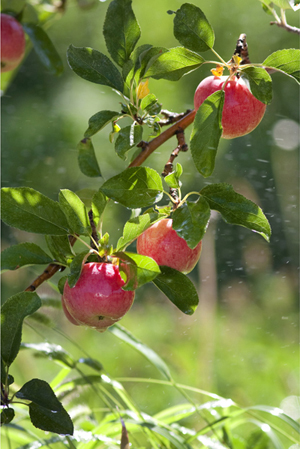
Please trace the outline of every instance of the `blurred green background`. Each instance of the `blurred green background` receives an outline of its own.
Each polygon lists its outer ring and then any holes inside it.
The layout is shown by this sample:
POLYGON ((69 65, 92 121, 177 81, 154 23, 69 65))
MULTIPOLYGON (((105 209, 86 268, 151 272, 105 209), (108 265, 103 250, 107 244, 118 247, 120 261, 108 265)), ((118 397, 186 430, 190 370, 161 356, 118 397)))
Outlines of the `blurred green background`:
MULTIPOLYGON (((195 170, 189 153, 181 154, 178 160, 183 166, 183 193, 199 190, 209 182, 230 182, 237 191, 260 204, 270 222, 273 232, 270 244, 248 230, 228 225, 214 215, 203 243, 203 251, 200 262, 190 276, 199 290, 200 304, 194 316, 183 316, 152 284, 138 289, 134 306, 120 323, 157 352, 167 363, 176 381, 229 397, 243 406, 260 403, 283 407, 297 419, 300 414, 292 410, 293 397, 298 394, 298 315, 299 211, 299 88, 294 80, 278 73, 272 75, 274 87, 273 99, 260 126, 249 135, 229 141, 222 140, 213 177, 205 179, 195 170)), ((69 45, 92 47, 107 54, 102 29, 108 2, 95 2, 95 7, 85 10, 70 1, 65 14, 56 17, 47 31, 64 61, 65 72, 59 79, 48 75, 32 51, 2 98, 2 186, 29 186, 56 200, 61 187, 76 191, 85 188, 97 189, 103 182, 82 176, 78 168, 76 147, 86 129, 89 117, 103 109, 118 110, 120 98, 108 88, 84 81, 72 72, 66 61, 66 51, 69 45)), ((298 47, 298 36, 268 23, 273 19, 264 12, 259 1, 244 2, 233 0, 228 2, 193 0, 204 12, 214 28, 216 37, 215 50, 226 60, 230 60, 240 33, 246 33, 251 62, 261 62, 270 54, 278 49, 298 47)), ((104 334, 70 325, 61 312, 45 308, 44 312, 68 335, 92 356, 100 360, 112 377, 159 377, 158 373, 137 353, 108 332, 104 334)), ((158 46, 172 47, 179 45, 173 35, 173 18, 166 10, 179 8, 182 2, 175 0, 133 0, 133 8, 143 32, 138 45, 148 43, 158 46)), ((149 80, 149 87, 166 109, 179 112, 193 107, 193 93, 202 78, 209 75, 211 66, 205 66, 175 82, 149 80)), ((12 373, 19 385, 35 376, 50 381, 60 368, 49 361, 34 359, 29 351, 21 351, 12 373)), ((152 413, 181 399, 165 388, 153 390, 132 382, 127 384, 132 396, 145 412, 152 413)), ((124 162, 116 156, 108 138, 111 128, 107 127, 93 138, 96 154, 105 180, 126 168, 131 158, 124 162)), ((39 334, 28 325, 24 327, 23 342, 44 340, 59 344, 80 358, 83 352, 54 330, 34 323, 39 334)), ((26 288, 40 272, 31 268, 3 274, 2 295, 4 299, 26 288)), ((130 211, 111 203, 105 213, 104 231, 109 231, 113 244, 117 241, 130 211)), ((11 229, 2 225, 3 247, 25 241, 34 241, 45 247, 42 237, 11 229)), ((161 172, 176 144, 174 139, 158 149, 144 164, 161 172)), ((44 284, 38 291, 41 296, 60 297, 44 284)), ((291 25, 299 24, 299 12, 288 11, 287 17, 291 25)), ((204 57, 215 60, 215 56, 208 52, 204 57)))

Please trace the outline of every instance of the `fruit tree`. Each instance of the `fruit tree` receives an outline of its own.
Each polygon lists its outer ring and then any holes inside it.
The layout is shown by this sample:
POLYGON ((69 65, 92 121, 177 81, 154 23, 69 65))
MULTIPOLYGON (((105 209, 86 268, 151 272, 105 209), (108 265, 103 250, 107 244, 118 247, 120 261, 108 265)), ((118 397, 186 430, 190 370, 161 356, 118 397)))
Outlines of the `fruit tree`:
MULTIPOLYGON (((109 109, 105 106, 89 118, 86 130, 78 130, 77 160, 82 179, 89 179, 89 188, 74 191, 70 188, 58 188, 55 200, 31 186, 3 186, 2 191, 2 221, 9 227, 24 231, 23 236, 35 234, 45 237, 42 246, 29 239, 7 247, 2 251, 2 270, 19 271, 22 267, 45 265, 38 276, 24 285, 24 290, 4 299, 2 310, 1 415, 10 435, 18 435, 19 403, 35 428, 56 434, 40 445, 60 443, 69 447, 130 447, 164 447, 168 448, 215 447, 222 448, 281 447, 277 440, 278 426, 270 424, 270 434, 259 424, 258 445, 252 445, 258 433, 253 432, 247 441, 238 443, 233 423, 230 433, 222 422, 227 419, 226 410, 238 405, 215 395, 218 404, 208 409, 221 407, 221 412, 208 414, 190 400, 186 390, 175 383, 163 360, 122 326, 122 318, 133 313, 139 292, 150 286, 169 301, 168 306, 191 319, 199 304, 199 292, 189 274, 203 257, 206 237, 216 215, 229 225, 238 226, 255 233, 255 238, 270 242, 272 234, 267 211, 229 183, 214 179, 214 172, 218 164, 218 152, 222 139, 231 140, 247 135, 259 127, 267 114, 273 93, 272 75, 286 77, 286 83, 300 82, 300 50, 296 48, 279 48, 259 62, 250 60, 246 33, 234 36, 230 58, 216 50, 217 41, 212 24, 198 4, 184 3, 175 10, 168 10, 169 27, 179 45, 170 47, 148 44, 141 40, 141 31, 132 0, 111 0, 107 6, 103 28, 106 51, 70 44, 66 52, 66 60, 74 78, 79 77, 83 86, 92 83, 112 91, 117 98, 117 105, 109 109), (47 342, 41 346, 22 343, 22 329, 28 317, 49 318, 41 313, 44 299, 38 289, 46 283, 61 297, 58 308, 64 323, 73 327, 75 332, 97 332, 100 354, 102 333, 112 333, 145 355, 164 377, 189 403, 193 411, 176 408, 180 420, 192 415, 201 420, 201 427, 190 430, 179 426, 173 416, 162 425, 164 414, 151 417, 139 411, 129 400, 121 385, 104 374, 99 362, 87 356, 72 361, 62 349, 47 342), (102 386, 107 382, 122 399, 113 403, 113 394, 102 391, 104 420, 99 424, 76 426, 73 410, 68 410, 68 388, 75 389, 83 382, 96 382, 92 375, 85 377, 80 368, 81 364, 91 367, 102 386), (15 383, 11 370, 25 347, 37 350, 39 355, 60 362, 65 368, 51 384, 36 377, 20 385, 15 383), (160 81, 187 83, 189 74, 199 69, 199 80, 193 96, 185 101, 191 107, 179 113, 171 112, 158 99, 154 91, 160 81), (98 133, 107 127, 110 147, 125 166, 108 177, 102 173, 100 159, 105 160, 107 155, 96 145, 98 133), (127 216, 122 225, 122 231, 117 241, 111 237, 115 224, 106 211, 120 207, 127 216), (185 173, 189 173, 190 163, 199 176, 188 190, 183 180, 185 173), (158 149, 166 156, 159 173, 153 166, 152 162, 158 149), (82 375, 82 380, 65 379, 71 369, 82 375), (108 423, 114 433, 100 434, 108 423), (165 150, 167 142, 173 146, 173 150, 165 150)), ((7 89, 33 47, 45 69, 57 76, 63 72, 63 61, 47 34, 52 18, 68 12, 68 2, 20 1, 11 6, 4 1, 1 18, 3 89, 7 89)), ((298 2, 262 2, 265 10, 275 15, 277 26, 298 34, 299 30, 286 24, 285 9, 297 10, 298 2), (281 9, 281 20, 276 13, 275 8, 281 9)), ((278 417, 294 432, 298 431, 298 424, 279 410, 278 417)), ((97 2, 77 0, 80 15, 97 2)), ((285 431, 284 436, 290 445, 297 440, 285 431)), ((237 420, 242 408, 228 415, 237 420)), ((247 151, 245 141, 240 139, 241 152, 247 151)), ((273 415, 274 409, 258 409, 273 415)), ((253 411, 252 422, 259 422, 253 411)))

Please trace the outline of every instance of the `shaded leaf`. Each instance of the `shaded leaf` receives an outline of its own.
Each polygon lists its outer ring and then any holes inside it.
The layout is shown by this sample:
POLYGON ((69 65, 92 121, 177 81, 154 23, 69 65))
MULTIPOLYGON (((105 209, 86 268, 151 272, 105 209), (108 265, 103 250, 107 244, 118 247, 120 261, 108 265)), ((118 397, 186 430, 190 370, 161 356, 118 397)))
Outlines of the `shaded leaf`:
POLYGON ((93 217, 95 224, 98 224, 101 217, 103 213, 107 203, 107 197, 100 190, 93 195, 92 200, 92 207, 93 217))
POLYGON ((102 186, 100 190, 108 197, 129 208, 136 208, 149 206, 161 200, 163 193, 163 188, 160 176, 156 171, 150 168, 140 167, 131 167, 106 181, 102 186))
POLYGON ((104 110, 95 114, 91 117, 90 118, 88 124, 88 129, 84 132, 84 137, 88 138, 92 136, 102 129, 107 125, 119 117, 120 117, 120 113, 119 113, 115 111, 104 110))
POLYGON ((285 49, 283 50, 279 50, 273 53, 266 58, 263 63, 263 66, 277 69, 292 77, 300 84, 300 49, 285 49))
POLYGON ((86 251, 80 253, 75 256, 70 266, 70 273, 68 277, 68 283, 70 287, 71 288, 75 286, 81 274, 83 261, 88 253, 87 249, 86 251))
POLYGON ((266 104, 270 103, 272 99, 272 80, 270 76, 266 70, 262 68, 258 67, 249 67, 242 70, 242 73, 246 75, 247 79, 249 80, 251 92, 258 100, 266 104))
POLYGON ((87 211, 85 206, 78 196, 73 192, 67 189, 62 189, 59 193, 59 203, 67 219, 69 224, 69 228, 73 230, 72 234, 73 233, 82 234, 87 236, 91 234, 91 229, 88 216, 87 211))
POLYGON ((136 44, 140 37, 141 31, 131 6, 132 2, 131 0, 113 0, 109 5, 106 15, 103 29, 103 33, 108 51, 115 62, 122 67, 129 58, 136 44))
POLYGON ((57 433, 61 435, 73 435, 74 429, 72 421, 67 411, 63 408, 58 411, 52 411, 33 402, 29 406, 29 413, 32 424, 36 427, 42 430, 57 433))
POLYGON ((221 126, 223 108, 225 96, 224 91, 217 91, 208 97, 200 106, 196 114, 191 135, 190 147, 192 156, 197 169, 205 178, 211 175, 214 169, 216 156, 219 142, 222 132, 222 124, 221 126))
POLYGON ((249 437, 247 438, 246 449, 267 449, 271 446, 269 446, 270 440, 267 434, 263 431, 259 429, 251 433, 249 437))
POLYGON ((21 340, 23 320, 27 316, 37 311, 42 305, 41 300, 35 292, 22 292, 9 298, 1 307, 1 349, 3 362, 8 366, 13 362, 19 351, 21 340))
POLYGON ((10 226, 29 232, 52 235, 61 235, 68 234, 69 228, 67 220, 58 203, 43 195, 39 192, 33 189, 26 187, 20 187, 18 188, 1 188, 2 200, 1 204, 2 220, 10 226))
POLYGON ((197 202, 187 202, 181 207, 175 210, 172 216, 173 221, 172 223, 172 227, 177 233, 180 237, 185 239, 187 243, 190 248, 195 248, 202 239, 206 231, 210 217, 210 208, 208 203, 205 199, 200 197, 197 202))
POLYGON ((84 364, 89 367, 98 372, 104 371, 103 370, 103 366, 98 360, 91 358, 80 358, 78 361, 78 363, 84 364))
POLYGON ((138 339, 126 329, 119 325, 120 324, 116 324, 108 328, 109 333, 110 332, 118 338, 124 341, 146 357, 159 371, 166 379, 171 380, 171 375, 168 367, 162 359, 151 349, 138 339))
POLYGON ((85 175, 89 177, 101 177, 101 171, 97 161, 93 145, 91 139, 87 138, 82 139, 77 146, 78 152, 78 162, 81 172, 85 175))
POLYGON ((198 295, 196 289, 193 284, 187 276, 176 270, 172 268, 165 266, 160 266, 161 272, 153 281, 153 282, 168 298, 175 306, 185 314, 192 315, 195 311, 199 302, 198 295))
POLYGON ((70 243, 69 239, 67 235, 61 236, 47 236, 46 234, 45 239, 48 247, 55 260, 60 261, 58 262, 66 263, 68 258, 73 258, 75 254, 74 254, 72 249, 70 243))
POLYGON ((88 81, 102 85, 106 85, 120 92, 123 92, 123 80, 121 74, 107 56, 98 51, 88 47, 75 47, 71 45, 68 49, 67 54, 68 63, 73 71, 79 76, 88 81))
POLYGON ((115 145, 115 150, 119 157, 124 160, 126 159, 126 153, 132 148, 136 145, 142 140, 143 130, 142 126, 135 123, 131 125, 121 129, 118 134, 115 145))
POLYGON ((1 270, 14 270, 24 266, 38 264, 49 264, 54 260, 49 256, 37 245, 33 243, 26 242, 14 245, 2 251, 1 256, 1 270))
POLYGON ((123 67, 123 76, 126 81, 126 84, 130 85, 131 79, 135 78, 138 85, 139 77, 137 73, 138 72, 140 72, 141 64, 141 58, 142 60, 144 54, 153 46, 149 44, 145 44, 141 46, 136 48, 132 53, 129 61, 127 61, 123 67))
POLYGON ((124 290, 135 290, 145 284, 152 281, 160 273, 160 269, 158 265, 152 258, 138 254, 134 253, 126 252, 118 252, 113 254, 122 261, 119 266, 120 270, 126 274, 127 278, 125 285, 121 288, 124 290))
POLYGON ((174 37, 185 47, 196 52, 203 52, 213 47, 214 43, 214 33, 210 24, 201 9, 194 5, 189 3, 184 3, 176 12, 174 20, 174 37))
POLYGON ((229 223, 243 226, 251 230, 260 233, 268 242, 271 235, 271 229, 268 221, 260 207, 242 195, 234 191, 232 186, 226 183, 221 183, 217 184, 212 184, 205 187, 200 192, 206 200, 210 206, 210 208, 220 212, 224 220, 229 223))
POLYGON ((1 427, 3 425, 9 424, 14 418, 15 414, 14 409, 10 408, 3 408, 0 417, 0 423, 1 427))
POLYGON ((183 47, 175 47, 177 48, 172 48, 158 57, 148 69, 144 76, 147 77, 151 77, 155 79, 166 79, 171 81, 175 81, 179 80, 182 76, 196 69, 201 66, 204 60, 201 56, 183 47))
POLYGON ((55 394, 50 386, 46 381, 38 379, 31 379, 29 382, 25 383, 19 391, 15 395, 18 399, 27 400, 31 401, 50 410, 55 411, 61 411, 62 405, 56 397, 55 394))
POLYGON ((49 72, 55 75, 60 75, 63 71, 63 63, 58 53, 49 37, 44 30, 44 29, 37 25, 32 23, 23 23, 24 29, 28 35, 33 45, 34 49, 43 65, 44 65, 49 72))

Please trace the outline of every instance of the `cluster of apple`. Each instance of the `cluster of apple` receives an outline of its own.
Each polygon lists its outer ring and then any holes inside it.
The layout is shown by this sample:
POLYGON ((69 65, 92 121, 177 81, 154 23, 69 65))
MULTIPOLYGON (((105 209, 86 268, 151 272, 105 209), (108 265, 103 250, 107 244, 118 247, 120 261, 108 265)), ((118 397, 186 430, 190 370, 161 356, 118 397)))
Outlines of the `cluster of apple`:
MULTIPOLYGON (((121 276, 118 266, 112 263, 85 263, 79 279, 73 288, 69 287, 68 280, 65 284, 62 299, 62 305, 66 316, 70 322, 76 325, 82 325, 94 328, 100 332, 104 331, 122 318, 129 310, 134 302, 135 291, 126 291, 121 288, 126 284, 121 276)), ((150 227, 137 238, 137 253, 153 258, 159 265, 168 266, 184 273, 189 273, 196 265, 200 257, 202 245, 201 240, 194 249, 189 248, 185 240, 179 236, 172 228, 172 219, 163 219, 150 227)))
MULTIPOLYGON (((135 292, 123 290, 125 282, 121 276, 118 266, 113 263, 87 263, 83 265, 81 275, 75 286, 71 288, 66 280, 62 300, 62 305, 66 316, 70 322, 76 325, 83 325, 92 327, 102 332, 122 318, 131 307, 134 300, 135 292)), ((222 116, 223 138, 229 139, 245 135, 252 131, 260 122, 265 112, 266 105, 255 98, 250 91, 242 78, 233 75, 228 78, 217 71, 213 71, 214 76, 207 77, 197 87, 194 98, 195 111, 199 108, 206 98, 215 92, 224 89, 225 98, 222 116)), ((192 250, 187 244, 172 228, 172 219, 163 219, 146 230, 137 240, 137 252, 142 255, 150 257, 155 260, 158 265, 171 267, 186 274, 192 270, 198 261, 201 253, 202 241, 192 250)), ((13 70, 20 64, 25 52, 25 36, 21 24, 12 16, 5 14, 1 14, 1 72, 13 70)))
POLYGON ((13 16, 6 14, 1 14, 1 72, 7 72, 12 70, 16 68, 21 62, 24 56, 25 52, 25 34, 23 29, 21 25, 13 16))

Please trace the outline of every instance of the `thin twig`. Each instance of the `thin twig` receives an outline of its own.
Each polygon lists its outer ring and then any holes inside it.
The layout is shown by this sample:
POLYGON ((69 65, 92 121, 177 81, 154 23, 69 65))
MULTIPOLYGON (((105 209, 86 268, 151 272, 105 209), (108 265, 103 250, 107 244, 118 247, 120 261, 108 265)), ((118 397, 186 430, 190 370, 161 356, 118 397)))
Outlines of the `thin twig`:
POLYGON ((270 25, 277 25, 277 26, 285 29, 286 31, 294 33, 300 35, 300 29, 296 27, 281 22, 276 21, 272 21, 271 23, 270 21, 270 25))
POLYGON ((196 112, 197 111, 193 110, 186 115, 176 123, 167 129, 158 136, 153 139, 149 142, 142 146, 142 150, 139 154, 131 163, 128 167, 136 167, 141 165, 155 150, 173 136, 176 135, 176 131, 180 129, 184 130, 193 122, 196 112))
POLYGON ((182 113, 173 113, 169 111, 165 110, 161 110, 161 114, 165 116, 166 118, 166 120, 162 120, 159 122, 158 122, 160 126, 166 126, 175 123, 193 110, 189 109, 188 110, 182 113))
POLYGON ((165 165, 164 170, 162 173, 162 176, 165 177, 173 171, 173 163, 176 157, 179 155, 180 151, 184 151, 184 152, 188 150, 188 147, 185 141, 184 130, 181 128, 175 132, 178 141, 178 145, 173 152, 172 152, 168 161, 165 165))

